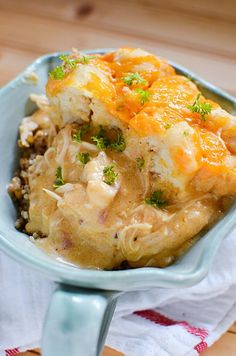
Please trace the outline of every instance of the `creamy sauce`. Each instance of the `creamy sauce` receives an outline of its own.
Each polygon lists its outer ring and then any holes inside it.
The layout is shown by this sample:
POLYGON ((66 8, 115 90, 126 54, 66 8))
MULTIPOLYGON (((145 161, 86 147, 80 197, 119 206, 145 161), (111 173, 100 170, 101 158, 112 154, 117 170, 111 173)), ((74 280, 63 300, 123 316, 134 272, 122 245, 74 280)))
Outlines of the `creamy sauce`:
MULTIPOLYGON (((31 169, 32 175, 30 179, 31 191, 30 223, 26 226, 29 232, 42 230, 42 226, 46 225, 48 229, 48 237, 37 241, 38 245, 46 251, 68 262, 88 268, 100 268, 105 269, 118 268, 127 258, 130 266, 147 265, 155 264, 161 266, 168 264, 176 258, 186 246, 190 246, 190 242, 185 242, 186 230, 189 237, 194 236, 207 221, 212 222, 214 211, 214 219, 216 219, 220 210, 218 201, 212 197, 204 198, 204 203, 200 209, 204 209, 203 215, 209 215, 202 223, 201 219, 191 227, 191 220, 195 221, 198 213, 193 214, 192 210, 186 210, 186 203, 170 204, 171 196, 168 205, 163 209, 158 209, 145 203, 145 197, 158 187, 156 176, 148 173, 149 168, 147 164, 140 170, 136 160, 128 158, 126 154, 121 152, 116 152, 110 149, 106 149, 106 158, 110 164, 114 165, 120 187, 111 204, 106 209, 100 209, 89 202, 86 192, 87 183, 82 179, 84 167, 74 158, 83 145, 72 140, 74 129, 73 125, 68 125, 60 131, 52 146, 45 154, 41 164, 43 170, 46 164, 51 168, 47 170, 47 175, 38 175, 37 171, 31 169), (151 251, 156 249, 149 243, 156 240, 141 237, 155 232, 162 229, 176 230, 177 237, 173 245, 154 256, 150 259, 151 251), (66 185, 56 190, 52 189, 58 160, 60 160, 66 185), (184 227, 174 226, 182 213, 188 221, 188 229, 184 227), (45 194, 42 187, 54 192, 61 200, 56 202, 52 197, 45 194), (177 236, 183 236, 182 240, 177 236)), ((91 160, 96 159, 98 152, 92 148, 90 137, 97 131, 92 126, 86 136, 91 146, 91 160)), ((194 201, 190 200, 189 204, 195 211, 194 201)))
MULTIPOLYGON (((37 194, 36 198, 38 202, 38 209, 31 213, 31 219, 33 220, 40 215, 40 201, 50 200, 55 209, 50 215, 49 220, 55 221, 57 226, 52 228, 52 232, 49 231, 49 238, 40 240, 39 245, 47 250, 53 250, 66 260, 85 266, 97 267, 99 263, 103 269, 106 266, 119 265, 121 258, 116 250, 116 246, 117 232, 123 228, 129 219, 130 210, 131 211, 144 202, 144 186, 142 177, 135 161, 131 160, 122 153, 113 151, 108 148, 106 155, 115 168, 118 173, 118 179, 120 183, 120 188, 112 203, 108 208, 97 211, 95 207, 88 208, 88 212, 89 216, 83 215, 72 215, 71 219, 57 211, 54 200, 42 193, 42 184, 38 184, 38 178, 34 177, 34 188, 30 188, 33 194, 37 194), (103 261, 103 256, 106 251, 107 246, 113 251, 109 261, 103 261), (86 247, 80 245, 85 243, 83 239, 88 239, 94 233, 94 241, 86 247), (94 243, 98 246, 101 245, 100 258, 98 252, 95 248, 94 243)), ((63 161, 63 173, 66 183, 74 184, 79 182, 85 191, 87 185, 79 178, 83 170, 83 166, 73 159, 78 151, 80 144, 73 142, 71 138, 71 128, 69 124, 64 130, 70 132, 69 143, 63 161)), ((46 154, 48 160, 50 160, 50 166, 55 168, 47 172, 47 181, 44 179, 44 185, 47 189, 52 190, 52 186, 55 179, 55 171, 56 163, 54 154, 50 157, 46 154)), ((63 148, 62 140, 63 134, 58 134, 60 135, 55 142, 55 151, 62 152, 63 148)), ((38 227, 33 225, 34 230, 40 229, 41 221, 38 219, 38 227)), ((78 211, 85 208, 82 206, 78 206, 78 211)), ((90 135, 95 131, 91 128, 90 135)), ((70 205, 64 208, 70 210, 70 205)), ((29 223, 28 230, 32 229, 29 223)), ((92 159, 93 154, 90 151, 92 159)), ((88 202, 84 203, 89 206, 88 202)))

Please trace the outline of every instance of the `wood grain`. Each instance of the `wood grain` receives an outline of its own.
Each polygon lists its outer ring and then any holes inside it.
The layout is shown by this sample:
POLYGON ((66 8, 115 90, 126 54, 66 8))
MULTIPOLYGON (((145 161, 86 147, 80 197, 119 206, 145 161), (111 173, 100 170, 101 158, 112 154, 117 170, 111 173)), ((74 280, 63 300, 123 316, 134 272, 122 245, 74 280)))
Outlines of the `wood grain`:
MULTIPOLYGON (((128 0, 134 9, 137 5, 137 4, 142 6, 147 9, 156 11, 158 9, 162 8, 174 11, 192 15, 196 17, 219 19, 229 22, 230 21, 235 22, 236 18, 235 7, 235 0, 228 0, 224 1, 224 6, 222 6, 222 0, 200 0, 196 1, 176 0, 158 0, 158 5, 156 0, 147 0, 143 1, 137 0, 128 0)), ((66 1, 62 0, 41 0, 40 2, 36 2, 29 0, 8 0, 9 1, 0 0, 1 7, 12 10, 13 8, 24 12, 32 13, 40 7, 41 11, 39 15, 44 14, 45 16, 52 17, 57 16, 70 19, 73 13, 75 8, 86 7, 86 8, 91 7, 91 1, 69 0, 66 1), (55 8, 55 2, 57 6, 55 8)), ((114 5, 115 1, 110 1, 114 5)))
POLYGON ((229 333, 234 334, 236 335, 236 323, 234 323, 229 330, 229 333))
MULTIPOLYGON (((210 18, 216 20, 220 19, 228 22, 230 21, 235 22, 236 18, 235 7, 235 0, 227 0, 222 4, 222 0, 200 0, 196 1, 176 0, 158 0, 158 7, 168 8, 177 12, 194 15, 196 17, 200 17, 208 19, 210 18)), ((156 7, 156 0, 146 0, 146 6, 156 7)), ((137 1, 139 0, 132 0, 137 1)))
POLYGON ((23 0, 24 6, 22 6, 22 1, 13 0, 3 1, 1 5, 12 3, 11 10, 17 11, 23 14, 28 10, 31 15, 38 14, 52 18, 57 18, 79 26, 83 25, 105 30, 109 32, 128 34, 134 37, 149 39, 154 41, 163 42, 176 46, 176 40, 179 47, 183 47, 193 49, 197 49, 202 52, 236 59, 236 46, 231 46, 236 34, 235 22, 225 21, 220 18, 216 19, 211 17, 207 18, 200 16, 196 16, 190 12, 186 14, 181 11, 174 10, 170 7, 166 8, 157 6, 151 8, 147 6, 142 2, 136 2, 134 12, 134 4, 125 0, 114 1, 106 0, 90 0, 89 4, 91 11, 86 11, 84 16, 78 9, 86 3, 79 1, 71 0, 67 2, 55 0, 47 1, 33 2, 29 0, 23 0), (217 32, 214 26, 217 22, 217 32))
POLYGON ((17 49, 4 47, 0 46, 0 74, 1 72, 0 79, 0 86, 3 85, 16 76, 34 60, 38 57, 38 54, 30 51, 24 51, 17 49))
MULTIPOLYGON (((103 355, 101 356, 122 356, 122 355, 124 356, 125 355, 109 347, 105 347, 104 352, 103 350, 103 355)), ((40 351, 38 350, 32 350, 19 354, 19 356, 38 356, 40 355, 40 351)))
POLYGON ((205 356, 235 356, 236 354, 236 335, 228 332, 225 335, 212 346, 203 353, 200 355, 205 356))
MULTIPOLYGON (((23 0, 23 5, 19 6, 19 2, 12 1, 7 2, 0 2, 0 46, 19 50, 22 54, 23 59, 29 58, 27 65, 31 62, 32 58, 45 53, 60 50, 67 50, 73 47, 83 48, 129 46, 140 46, 152 51, 163 57, 169 58, 183 65, 188 67, 214 84, 234 94, 236 93, 236 75, 235 66, 236 60, 218 55, 211 55, 192 48, 183 48, 179 46, 179 42, 175 40, 175 44, 166 43, 158 39, 150 38, 145 39, 138 36, 131 36, 128 28, 126 34, 121 23, 120 23, 118 32, 113 32, 107 29, 108 22, 104 29, 102 25, 96 30, 88 25, 92 22, 100 25, 108 16, 101 16, 102 10, 110 16, 111 9, 106 10, 102 8, 100 3, 104 5, 104 1, 99 1, 94 13, 88 16, 91 20, 80 20, 76 21, 74 20, 76 9, 74 1, 70 1, 63 6, 61 1, 55 0, 48 2, 30 2, 23 0), (4 4, 14 3, 14 11, 6 10, 4 4), (60 17, 56 18, 54 14, 50 17, 52 10, 52 3, 54 3, 54 8, 56 13, 60 13, 60 17), (14 26, 9 26, 9 17, 14 22, 14 26), (60 6, 55 6, 55 1, 59 3, 60 6), (29 56, 29 52, 33 52, 33 55, 29 56), (29 8, 25 5, 30 4, 29 8), (68 18, 72 18, 71 22, 68 18)), ((0 85, 2 85, 14 76, 18 69, 20 70, 24 67, 21 60, 17 60, 11 77, 11 72, 5 62, 0 63, 0 72, 4 74, 0 78, 0 85)), ((130 23, 133 24, 133 32, 140 27, 139 23, 131 19, 130 23)), ((190 33, 191 31, 186 21, 184 25, 190 33)), ((192 34, 191 37, 196 37, 198 33, 192 34)), ((166 19, 166 25, 170 26, 166 19)))

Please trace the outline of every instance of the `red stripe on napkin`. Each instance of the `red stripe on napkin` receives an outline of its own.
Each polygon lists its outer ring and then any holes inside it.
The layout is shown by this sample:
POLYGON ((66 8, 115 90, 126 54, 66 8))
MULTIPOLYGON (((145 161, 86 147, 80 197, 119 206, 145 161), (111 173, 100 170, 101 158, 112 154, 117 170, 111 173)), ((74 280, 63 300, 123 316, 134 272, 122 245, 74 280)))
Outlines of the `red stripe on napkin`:
POLYGON ((202 341, 193 348, 199 353, 205 351, 208 346, 206 342, 205 343, 205 339, 208 335, 208 331, 205 329, 192 326, 187 322, 185 321, 177 321, 169 318, 165 316, 154 310, 145 310, 141 311, 138 311, 134 312, 134 314, 160 325, 165 326, 179 325, 183 327, 187 332, 200 338, 201 340, 202 341))
POLYGON ((16 355, 20 352, 18 348, 16 348, 9 350, 5 350, 5 352, 6 356, 12 356, 16 355))
POLYGON ((208 346, 206 342, 204 341, 202 341, 194 347, 195 350, 199 353, 200 353, 206 350, 208 346))

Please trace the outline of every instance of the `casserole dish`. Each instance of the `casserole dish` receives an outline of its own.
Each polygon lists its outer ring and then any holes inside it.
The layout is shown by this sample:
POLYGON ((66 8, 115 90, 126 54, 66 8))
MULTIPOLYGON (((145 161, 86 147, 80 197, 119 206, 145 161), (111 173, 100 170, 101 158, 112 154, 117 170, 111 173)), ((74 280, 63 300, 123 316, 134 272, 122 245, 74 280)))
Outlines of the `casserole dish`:
MULTIPOLYGON (((197 283, 205 276, 208 270, 222 239, 232 229, 236 216, 234 204, 227 212, 185 255, 172 265, 164 269, 156 268, 140 268, 128 270, 108 271, 81 269, 70 264, 66 264, 47 255, 40 250, 29 240, 28 236, 15 230, 16 210, 7 192, 6 187, 12 176, 18 161, 17 140, 19 123, 23 117, 32 113, 36 109, 28 99, 31 93, 42 93, 48 78, 48 72, 57 65, 59 53, 55 53, 39 58, 20 75, 6 86, 0 90, 0 150, 1 154, 0 197, 0 248, 16 260, 40 271, 47 277, 58 283, 58 288, 53 295, 46 319, 42 344, 42 352, 44 356, 73 356, 77 355, 94 356, 101 353, 118 296, 125 291, 143 290, 155 287, 171 288, 175 287, 186 287, 197 283), (32 72, 36 74, 39 79, 36 83, 30 80, 32 72)), ((236 99, 194 75, 194 74, 178 65, 171 63, 177 72, 188 76, 194 81, 205 96, 219 103, 223 108, 232 113, 236 113, 236 99)), ((98 49, 98 50, 83 52, 88 54, 99 53, 104 53, 111 50, 98 49)))

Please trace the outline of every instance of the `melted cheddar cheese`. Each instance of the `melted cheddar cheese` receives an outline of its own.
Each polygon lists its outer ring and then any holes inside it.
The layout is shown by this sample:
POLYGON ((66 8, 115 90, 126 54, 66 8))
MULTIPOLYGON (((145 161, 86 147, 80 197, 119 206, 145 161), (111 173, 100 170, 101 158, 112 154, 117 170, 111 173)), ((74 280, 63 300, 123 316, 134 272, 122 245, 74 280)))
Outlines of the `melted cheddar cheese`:
MULTIPOLYGON (((54 97, 71 87, 85 92, 101 102, 112 116, 127 124, 141 137, 157 135, 164 136, 169 127, 181 121, 187 122, 196 132, 195 144, 197 145, 202 161, 215 165, 224 165, 224 158, 229 153, 218 132, 225 123, 227 119, 223 117, 216 122, 209 120, 203 121, 198 113, 191 112, 187 107, 193 103, 199 92, 195 84, 185 77, 180 75, 176 75, 175 71, 166 61, 140 49, 124 48, 114 52, 92 58, 88 64, 78 64, 77 68, 71 71, 61 80, 49 79, 46 87, 46 91, 49 97, 54 97), (130 86, 125 84, 124 78, 134 72, 139 73, 146 83, 142 85, 134 81, 130 86), (137 89, 147 90, 151 96, 148 101, 142 104, 137 89)), ((210 103, 213 110, 219 108, 218 104, 206 99, 202 96, 200 101, 210 103)), ((177 162, 182 155, 181 150, 175 155, 177 162)), ((229 128, 228 133, 234 135, 236 128, 229 128)))

